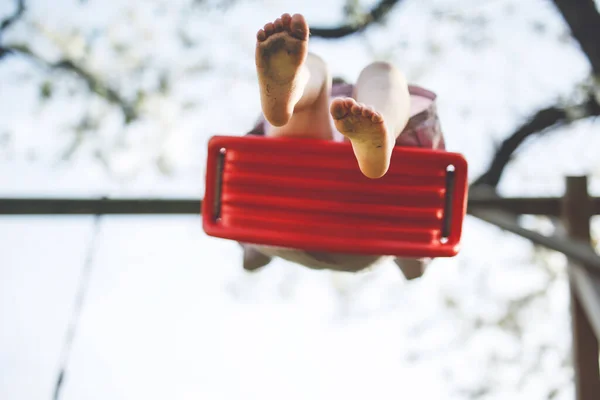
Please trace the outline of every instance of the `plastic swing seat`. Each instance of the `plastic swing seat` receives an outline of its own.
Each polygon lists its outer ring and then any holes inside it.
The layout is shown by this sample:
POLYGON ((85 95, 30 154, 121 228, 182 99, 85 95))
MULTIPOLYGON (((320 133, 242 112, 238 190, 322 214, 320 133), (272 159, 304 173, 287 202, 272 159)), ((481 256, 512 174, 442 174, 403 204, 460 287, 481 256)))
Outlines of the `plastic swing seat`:
POLYGON ((368 179, 360 172, 350 143, 309 139, 215 136, 209 140, 208 149, 205 197, 202 205, 203 229, 208 235, 247 243, 326 252, 414 257, 449 257, 458 254, 467 200, 467 162, 461 154, 443 151, 399 146, 394 147, 390 169, 381 179, 368 179))

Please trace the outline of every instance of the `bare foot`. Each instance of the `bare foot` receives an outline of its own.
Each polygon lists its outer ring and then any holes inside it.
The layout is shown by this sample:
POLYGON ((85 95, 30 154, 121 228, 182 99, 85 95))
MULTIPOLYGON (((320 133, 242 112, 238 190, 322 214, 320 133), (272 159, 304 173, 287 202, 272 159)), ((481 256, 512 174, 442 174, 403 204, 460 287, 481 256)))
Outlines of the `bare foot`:
POLYGON ((309 30, 308 25, 302 15, 298 14, 292 15, 284 14, 272 23, 267 23, 257 34, 256 57, 256 64, 261 97, 262 109, 266 119, 274 126, 283 126, 288 122, 292 115, 294 107, 301 97, 308 79, 308 72, 303 66, 307 56, 309 30))
POLYGON ((350 140, 360 168, 364 175, 373 179, 382 177, 388 170, 392 151, 395 141, 388 132, 382 116, 371 108, 357 102, 352 98, 337 98, 332 101, 330 109, 336 127, 340 133, 350 140))

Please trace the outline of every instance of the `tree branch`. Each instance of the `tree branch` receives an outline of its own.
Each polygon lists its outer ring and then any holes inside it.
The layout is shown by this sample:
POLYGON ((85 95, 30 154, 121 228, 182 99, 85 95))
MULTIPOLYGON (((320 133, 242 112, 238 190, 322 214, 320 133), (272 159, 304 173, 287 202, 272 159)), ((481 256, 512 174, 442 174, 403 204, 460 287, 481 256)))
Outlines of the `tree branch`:
POLYGON ((17 8, 13 14, 0 22, 0 33, 6 30, 7 29, 14 23, 23 16, 25 9, 25 4, 24 0, 16 0, 17 8))
POLYGON ((540 110, 527 122, 518 128, 514 133, 504 140, 494 156, 488 170, 475 181, 471 186, 477 186, 486 185, 494 188, 498 185, 505 168, 511 160, 513 154, 526 139, 536 134, 543 134, 551 131, 551 128, 556 128, 563 125, 592 116, 596 116, 600 115, 600 104, 591 93, 588 98, 583 102, 573 107, 564 107, 556 105, 540 110), (573 116, 572 109, 579 112, 573 116))
POLYGON ((562 15, 569 27, 573 36, 579 43, 582 50, 587 57, 591 65, 595 75, 600 76, 600 46, 598 42, 600 35, 600 14, 593 0, 552 0, 562 15))
POLYGON ((380 22, 393 8, 401 0, 381 0, 378 4, 373 7, 370 12, 364 15, 361 22, 355 23, 348 23, 338 27, 333 28, 311 27, 310 31, 311 36, 329 39, 335 39, 347 36, 364 30, 372 23, 380 22))
MULTIPOLYGON (((492 161, 488 170, 474 182, 472 186, 487 185, 494 188, 498 185, 505 168, 511 160, 513 154, 517 149, 527 138, 536 134, 543 134, 554 128, 591 116, 600 116, 600 105, 594 93, 590 93, 585 101, 573 108, 581 112, 573 116, 569 109, 558 105, 539 110, 530 120, 520 127, 501 144, 492 161)), ((593 0, 553 0, 569 27, 574 38, 578 41, 583 52, 587 57, 596 76, 600 76, 600 47, 597 42, 600 35, 600 14, 593 0)))
MULTIPOLYGON (((85 81, 88 87, 91 91, 104 98, 109 102, 119 107, 123 114, 127 124, 139 117, 133 106, 121 96, 118 92, 102 82, 80 66, 67 59, 63 59, 53 63, 34 53, 30 48, 25 45, 19 45, 5 46, 0 43, 0 59, 9 54, 19 54, 35 61, 51 69, 59 69, 69 71, 73 73, 85 81)), ((25 0, 16 0, 17 8, 13 14, 0 22, 0 34, 22 17, 25 11, 25 0)))
POLYGON ((36 54, 28 47, 24 45, 12 45, 14 46, 0 47, 0 56, 8 54, 19 54, 31 59, 51 69, 62 69, 73 73, 85 81, 90 90, 120 108, 125 118, 126 124, 138 118, 138 114, 134 107, 116 91, 100 81, 90 73, 72 61, 67 59, 63 59, 53 63, 36 54))

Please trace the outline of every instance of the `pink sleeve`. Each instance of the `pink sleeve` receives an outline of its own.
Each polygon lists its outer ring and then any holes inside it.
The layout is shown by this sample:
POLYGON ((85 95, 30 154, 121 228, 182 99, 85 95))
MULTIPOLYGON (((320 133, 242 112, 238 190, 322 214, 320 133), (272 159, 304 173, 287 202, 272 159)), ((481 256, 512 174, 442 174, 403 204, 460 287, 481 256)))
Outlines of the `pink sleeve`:
POLYGON ((434 93, 417 86, 409 86, 409 90, 411 95, 411 100, 415 100, 421 104, 427 104, 424 108, 416 110, 411 117, 406 127, 397 140, 396 144, 399 146, 412 146, 433 149, 445 150, 445 144, 437 112, 435 100, 436 96, 434 93))

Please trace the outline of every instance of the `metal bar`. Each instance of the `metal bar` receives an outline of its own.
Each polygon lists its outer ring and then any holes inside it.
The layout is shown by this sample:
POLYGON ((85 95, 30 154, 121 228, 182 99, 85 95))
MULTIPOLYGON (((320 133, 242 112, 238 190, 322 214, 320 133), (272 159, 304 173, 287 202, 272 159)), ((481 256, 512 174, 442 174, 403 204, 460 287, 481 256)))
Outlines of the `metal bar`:
POLYGON ((564 254, 573 261, 580 264, 589 272, 596 276, 600 276, 600 257, 587 243, 559 235, 547 236, 541 234, 527 229, 520 226, 517 221, 517 216, 500 210, 471 210, 470 214, 500 228, 516 234, 533 242, 564 254))
MULTIPOLYGON (((52 198, 0 198, 0 215, 48 215, 89 214, 93 215, 114 214, 195 214, 200 212, 201 198, 181 199, 120 199, 52 198)), ((506 211, 516 214, 526 214, 560 216, 561 204, 561 198, 504 198, 496 196, 472 193, 469 199, 469 211, 474 210, 497 209, 506 211)), ((592 199, 592 213, 600 216, 600 196, 592 199)))
MULTIPOLYGON (((593 400, 600 398, 600 378, 598 337, 600 333, 597 309, 600 302, 600 297, 594 296, 593 286, 594 278, 587 271, 580 271, 576 272, 570 259, 569 278, 571 298, 571 320, 573 332, 572 339, 573 345, 573 363, 575 371, 575 400, 593 400)), ((566 183, 566 191, 563 203, 563 221, 569 235, 573 238, 589 244, 591 240, 590 228, 591 210, 590 198, 587 189, 587 177, 568 177, 566 183)))
MULTIPOLYGON (((545 215, 559 217, 562 211, 561 206, 562 198, 545 198, 511 197, 507 198, 491 194, 483 194, 477 191, 469 193, 469 201, 468 203, 469 209, 499 209, 517 214, 545 215)), ((594 215, 600 215, 600 197, 591 198, 591 213, 594 215)))
POLYGON ((6 198, 0 200, 0 215, 83 215, 134 214, 201 214, 201 199, 79 199, 73 198, 69 199, 49 198, 45 199, 33 198, 6 198))

